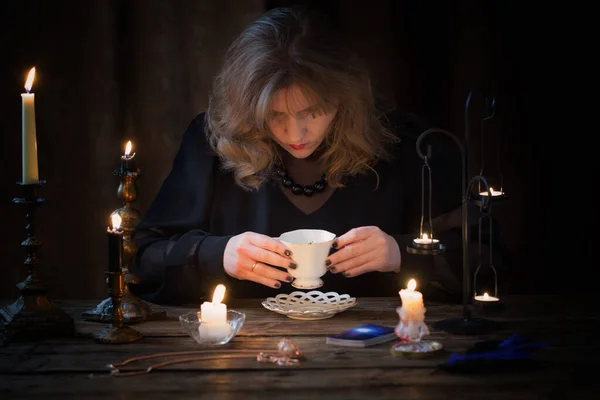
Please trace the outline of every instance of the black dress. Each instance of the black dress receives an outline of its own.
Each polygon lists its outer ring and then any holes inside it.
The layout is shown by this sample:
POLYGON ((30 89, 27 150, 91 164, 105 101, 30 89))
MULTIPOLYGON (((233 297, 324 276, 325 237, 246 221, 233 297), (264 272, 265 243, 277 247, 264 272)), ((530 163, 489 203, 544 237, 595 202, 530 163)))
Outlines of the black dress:
MULTIPOLYGON (((326 284, 318 290, 350 294, 354 296, 372 296, 397 295, 411 277, 416 277, 421 291, 431 278, 432 257, 410 255, 404 249, 418 234, 421 215, 421 169, 423 162, 417 155, 415 144, 417 136, 428 127, 415 118, 394 112, 386 115, 385 124, 403 140, 394 149, 393 161, 380 161, 374 166, 380 179, 372 172, 346 179, 344 187, 335 191, 323 206, 307 215, 293 204, 274 180, 264 185, 257 191, 247 191, 236 185, 232 174, 221 169, 218 158, 209 147, 204 134, 204 114, 197 115, 184 133, 182 143, 173 163, 171 171, 137 228, 134 239, 139 247, 133 270, 141 278, 141 284, 131 287, 133 292, 154 303, 175 304, 186 303, 197 304, 210 296, 218 283, 226 284, 228 297, 265 297, 295 290, 289 283, 282 282, 281 289, 269 288, 254 282, 238 280, 227 275, 223 268, 223 252, 228 240, 233 236, 249 230, 275 237, 286 231, 304 228, 325 229, 339 236, 356 227, 374 225, 398 240, 402 255, 401 271, 397 273, 374 272, 351 278, 329 273, 322 278, 326 284)), ((441 136, 431 135, 432 153, 431 165, 433 170, 433 217, 461 206, 461 168, 459 151, 451 141, 441 136)), ((448 254, 460 254, 460 226, 438 227, 434 226, 438 237, 449 245, 448 254)))

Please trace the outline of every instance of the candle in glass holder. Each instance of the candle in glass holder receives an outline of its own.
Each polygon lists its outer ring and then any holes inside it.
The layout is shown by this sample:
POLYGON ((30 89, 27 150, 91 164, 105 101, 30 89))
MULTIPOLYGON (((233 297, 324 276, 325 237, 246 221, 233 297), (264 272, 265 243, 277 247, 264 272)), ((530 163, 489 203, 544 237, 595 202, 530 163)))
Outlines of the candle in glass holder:
MULTIPOLYGON (((492 197, 500 196, 504 194, 503 193, 502 191, 497 191, 490 187, 490 191, 492 195, 492 197)), ((480 196, 489 196, 488 191, 484 191, 479 193, 480 196)))
POLYGON ((437 248, 439 245, 439 241, 438 239, 430 238, 429 237, 426 233, 423 233, 421 237, 422 238, 415 238, 413 241, 414 246, 417 248, 437 248))
POLYGON ((108 244, 108 258, 109 262, 108 267, 108 272, 119 273, 122 271, 123 251, 123 236, 124 232, 121 228, 121 217, 117 214, 113 214, 111 217, 112 226, 107 228, 108 244))
POLYGON ((201 323, 198 329, 201 338, 219 339, 228 336, 231 331, 231 327, 227 319, 227 306, 222 302, 225 292, 225 285, 219 284, 214 290, 212 302, 207 301, 201 304, 201 323))

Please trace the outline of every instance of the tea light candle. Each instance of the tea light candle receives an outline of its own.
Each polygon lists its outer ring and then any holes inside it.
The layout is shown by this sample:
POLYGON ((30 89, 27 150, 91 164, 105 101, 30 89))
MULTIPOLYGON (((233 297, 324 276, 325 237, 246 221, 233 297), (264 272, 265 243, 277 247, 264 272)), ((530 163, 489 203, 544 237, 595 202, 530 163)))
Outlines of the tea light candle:
POLYGON ((215 339, 223 338, 229 335, 231 331, 231 327, 227 319, 227 306, 222 302, 225 292, 225 285, 219 284, 214 290, 212 302, 205 302, 201 304, 201 323, 198 329, 201 337, 215 339))
MULTIPOLYGON (((492 197, 504 195, 502 191, 497 191, 490 187, 490 191, 492 195, 492 197)), ((489 196, 488 191, 484 191, 479 193, 480 196, 489 196)))
POLYGON ((491 296, 486 292, 482 295, 473 296, 476 301, 487 302, 495 302, 499 301, 499 298, 497 297, 491 296))
POLYGON ((32 87, 35 76, 35 66, 29 71, 25 86, 26 93, 21 93, 22 101, 22 184, 29 184, 37 183, 39 180, 37 147, 36 121, 35 114, 35 94, 30 92, 32 87))
POLYGON ((420 248, 425 248, 438 247, 439 245, 439 240, 437 239, 427 237, 429 236, 425 233, 423 233, 421 237, 422 238, 415 238, 413 241, 415 247, 420 248))

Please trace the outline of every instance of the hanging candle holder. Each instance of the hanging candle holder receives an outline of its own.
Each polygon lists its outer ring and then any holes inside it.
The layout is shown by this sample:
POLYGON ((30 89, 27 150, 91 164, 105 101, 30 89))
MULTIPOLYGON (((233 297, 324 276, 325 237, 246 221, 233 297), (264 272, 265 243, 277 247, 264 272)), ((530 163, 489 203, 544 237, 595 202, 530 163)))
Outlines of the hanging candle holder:
MULTIPOLYGON (((451 333, 462 334, 479 334, 492 332, 500 328, 501 324, 496 321, 479 317, 473 317, 473 288, 472 284, 473 272, 470 267, 470 222, 468 207, 470 201, 472 201, 474 185, 483 180, 489 192, 489 187, 483 176, 476 176, 469 180, 470 153, 469 148, 470 130, 468 126, 468 107, 472 94, 468 94, 465 110, 465 119, 466 123, 464 144, 451 132, 437 128, 431 128, 425 131, 417 138, 416 149, 419 156, 425 160, 429 157, 430 149, 426 157, 421 150, 421 142, 431 134, 442 134, 452 139, 460 150, 461 156, 461 191, 462 203, 461 207, 462 259, 462 316, 447 318, 435 322, 432 326, 435 330, 451 333)), ((480 203, 483 208, 489 208, 491 196, 480 198, 480 203)))
MULTIPOLYGON (((499 310, 502 306, 498 292, 498 277, 496 269, 493 262, 493 231, 491 211, 491 197, 487 197, 487 203, 483 203, 480 207, 480 215, 478 221, 478 264, 474 273, 473 280, 473 299, 475 308, 487 311, 499 310), (488 257, 487 262, 484 266, 483 242, 484 230, 487 226, 489 241, 488 257)), ((481 181, 487 187, 487 183, 483 177, 481 181)))
MULTIPOLYGON (((496 155, 496 168, 499 191, 490 186, 485 190, 481 189, 481 183, 478 188, 477 194, 471 198, 476 205, 481 206, 484 198, 489 197, 494 204, 498 204, 504 202, 508 198, 504 190, 504 181, 500 163, 500 151, 499 140, 497 132, 494 129, 494 135, 496 155)), ((479 175, 484 177, 485 161, 485 145, 486 129, 494 119, 496 112, 496 100, 494 96, 487 96, 485 99, 485 113, 481 121, 481 140, 480 144, 481 164, 479 175)), ((470 96, 466 103, 467 111, 466 116, 468 119, 470 102, 470 96)))
POLYGON ((421 215, 419 237, 412 240, 412 245, 407 245, 406 251, 411 254, 428 255, 437 255, 445 251, 445 247, 438 239, 434 237, 434 233, 431 214, 432 215, 431 207, 432 203, 432 182, 431 169, 428 161, 431 155, 431 146, 428 146, 427 154, 423 155, 419 150, 419 155, 423 158, 424 164, 421 170, 421 186, 422 190, 421 215), (423 228, 425 219, 425 177, 426 173, 428 178, 428 231, 429 233, 424 232, 423 228))

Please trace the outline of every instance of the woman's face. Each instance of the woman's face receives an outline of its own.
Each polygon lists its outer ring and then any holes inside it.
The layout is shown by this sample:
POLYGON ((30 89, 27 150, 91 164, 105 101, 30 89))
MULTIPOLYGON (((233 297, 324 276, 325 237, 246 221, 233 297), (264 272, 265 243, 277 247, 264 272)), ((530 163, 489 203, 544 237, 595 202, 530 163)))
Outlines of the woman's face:
POLYGON ((293 85, 288 88, 279 90, 272 99, 269 120, 269 126, 277 142, 294 157, 301 159, 310 156, 319 146, 329 132, 330 125, 337 112, 337 108, 326 114, 319 113, 303 94, 301 89, 293 85))

